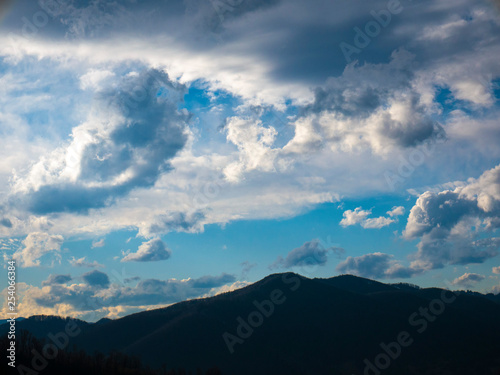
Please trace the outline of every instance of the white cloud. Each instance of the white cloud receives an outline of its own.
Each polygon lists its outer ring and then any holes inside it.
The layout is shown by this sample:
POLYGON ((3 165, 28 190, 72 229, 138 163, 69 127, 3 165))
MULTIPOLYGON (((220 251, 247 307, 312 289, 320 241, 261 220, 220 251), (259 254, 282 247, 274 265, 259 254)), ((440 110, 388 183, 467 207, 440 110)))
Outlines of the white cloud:
POLYGON ((275 171, 275 165, 276 151, 271 148, 275 140, 277 134, 276 130, 272 127, 267 128, 263 126, 261 121, 236 117, 228 118, 225 128, 227 139, 238 147, 239 153, 239 161, 233 162, 224 168, 224 173, 227 179, 231 182, 237 182, 241 179, 244 172, 255 170, 261 170, 267 172, 275 171))
POLYGON ((358 207, 353 210, 346 210, 343 214, 344 218, 340 221, 340 225, 344 227, 351 226, 359 224, 364 228, 369 229, 379 229, 387 226, 398 221, 397 217, 404 213, 404 207, 395 207, 390 211, 386 213, 391 217, 368 218, 371 214, 371 210, 364 210, 360 207, 358 207))
POLYGON ((426 268, 442 268, 446 263, 457 264, 482 263, 488 259, 497 256, 500 245, 500 238, 491 236, 499 227, 500 221, 500 165, 490 170, 485 171, 478 179, 470 178, 467 183, 457 187, 453 191, 447 190, 436 193, 428 191, 420 195, 410 213, 406 227, 402 235, 408 239, 420 239, 417 253, 413 255, 414 263, 426 268))
POLYGON ((122 262, 128 262, 132 261, 141 262, 146 262, 166 260, 171 257, 171 251, 167 247, 165 243, 160 239, 153 239, 142 243, 139 247, 137 252, 128 254, 122 259, 122 262))
POLYGON ((452 285, 457 285, 463 287, 470 287, 480 282, 485 279, 485 276, 479 274, 473 273, 466 273, 461 276, 453 280, 452 285))
POLYGON ((23 247, 17 251, 15 253, 13 257, 20 262, 23 267, 34 267, 40 265, 40 258, 46 255, 52 255, 53 259, 60 260, 60 252, 63 241, 63 237, 60 235, 51 235, 47 233, 39 232, 34 232, 29 234, 23 241, 23 247))
POLYGON ((76 259, 77 258, 73 257, 67 261, 74 267, 78 267, 97 268, 104 268, 104 265, 98 263, 97 261, 89 262, 86 259, 86 257, 84 257, 76 259))
POLYGON ((96 240, 92 242, 92 246, 90 247, 94 248, 98 248, 106 246, 105 245, 105 240, 103 239, 99 239, 101 240, 96 240))
POLYGON ((107 80, 105 79, 115 76, 115 74, 108 70, 98 70, 92 69, 88 72, 80 77, 81 87, 84 90, 89 89, 98 90, 103 88, 102 84, 107 80))
POLYGON ((371 213, 371 210, 362 210, 362 208, 360 207, 356 207, 354 211, 352 210, 346 210, 343 214, 344 218, 340 221, 340 225, 344 226, 345 227, 363 223, 371 213))
POLYGON ((402 216, 405 212, 405 210, 403 206, 396 206, 391 209, 393 210, 388 211, 387 214, 391 217, 395 217, 402 216))

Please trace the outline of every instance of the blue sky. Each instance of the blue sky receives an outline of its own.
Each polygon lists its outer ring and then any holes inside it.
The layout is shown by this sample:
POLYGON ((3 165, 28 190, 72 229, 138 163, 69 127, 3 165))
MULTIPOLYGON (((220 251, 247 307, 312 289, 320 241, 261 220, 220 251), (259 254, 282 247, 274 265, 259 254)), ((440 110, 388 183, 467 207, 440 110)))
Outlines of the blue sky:
POLYGON ((11 258, 18 260, 19 311, 24 317, 37 313, 71 316, 94 321, 103 317, 114 318, 186 299, 212 295, 241 287, 274 272, 294 271, 309 277, 328 277, 348 273, 384 281, 499 293, 500 289, 500 147, 500 66, 500 3, 488 0, 448 1, 382 1, 218 0, 134 1, 20 0, 3 3, 0 9, 0 246, 5 264, 11 258))

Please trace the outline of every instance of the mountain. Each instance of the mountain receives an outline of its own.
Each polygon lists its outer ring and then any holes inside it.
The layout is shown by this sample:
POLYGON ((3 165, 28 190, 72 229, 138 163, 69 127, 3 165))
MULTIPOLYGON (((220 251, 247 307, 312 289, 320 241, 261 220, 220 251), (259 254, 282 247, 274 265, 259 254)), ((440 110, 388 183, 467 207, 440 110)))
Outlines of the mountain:
MULTIPOLYGON (((500 302, 495 296, 463 292, 452 292, 436 288, 420 288, 407 284, 385 284, 371 280, 348 275, 326 279, 310 279, 291 273, 271 275, 258 282, 241 289, 209 298, 186 301, 161 309, 137 313, 117 320, 102 320, 94 324, 73 320, 83 331, 70 342, 92 354, 96 350, 105 353, 116 351, 141 358, 143 362, 156 368, 166 364, 167 368, 204 369, 216 366, 225 374, 245 375, 250 374, 363 374, 367 375, 390 374, 463 374, 500 375, 500 302)), ((32 317, 17 323, 18 329, 29 329, 36 337, 46 337, 48 333, 63 329, 68 320, 54 317, 32 317)))
MULTIPOLYGON (((9 320, 10 319, 0 319, 0 325, 6 324, 9 320)), ((20 317, 15 319, 17 320, 16 321, 18 322, 23 320, 26 318, 20 317)))

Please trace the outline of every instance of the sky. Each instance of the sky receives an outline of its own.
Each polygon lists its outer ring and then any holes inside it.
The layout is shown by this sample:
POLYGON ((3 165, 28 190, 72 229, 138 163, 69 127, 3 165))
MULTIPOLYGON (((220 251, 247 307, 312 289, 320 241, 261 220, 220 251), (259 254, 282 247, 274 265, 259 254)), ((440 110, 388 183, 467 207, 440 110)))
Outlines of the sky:
POLYGON ((500 293, 500 64, 500 2, 488 0, 181 0, 159 1, 10 0, 0 2, 0 247, 4 269, 1 316, 7 315, 7 261, 17 261, 18 315, 51 314, 96 321, 164 306, 186 299, 204 297, 240 288, 272 273, 293 271, 310 278, 352 274, 386 282, 500 293))

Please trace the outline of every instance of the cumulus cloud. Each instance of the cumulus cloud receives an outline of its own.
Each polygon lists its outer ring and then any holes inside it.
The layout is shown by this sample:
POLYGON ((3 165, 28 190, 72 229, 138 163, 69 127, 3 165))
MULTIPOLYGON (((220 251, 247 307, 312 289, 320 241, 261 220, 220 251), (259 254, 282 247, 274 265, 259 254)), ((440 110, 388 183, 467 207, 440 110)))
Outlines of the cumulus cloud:
POLYGON ((53 274, 49 275, 48 279, 43 281, 42 284, 44 286, 48 285, 61 284, 65 284, 71 281, 72 279, 71 275, 51 275, 53 274))
POLYGON ((73 257, 67 261, 74 267, 78 267, 97 268, 102 268, 105 266, 103 265, 98 263, 97 261, 89 262, 86 260, 86 257, 78 258, 73 257))
POLYGON ((410 240, 419 238, 418 252, 412 255, 413 264, 427 269, 442 268, 446 264, 458 264, 481 263, 497 255, 500 244, 500 238, 491 235, 498 227, 500 216, 500 165, 490 170, 486 171, 477 179, 472 178, 452 191, 447 190, 436 193, 428 191, 420 195, 410 213, 403 235, 410 240))
POLYGON ((391 217, 395 217, 402 216, 405 212, 405 210, 403 206, 396 206, 386 213, 391 217))
POLYGON ((495 274, 500 274, 500 266, 498 267, 494 267, 492 268, 492 272, 495 274))
POLYGON ((95 104, 86 122, 73 128, 70 143, 62 148, 58 148, 35 164, 25 176, 18 176, 14 183, 14 190, 21 205, 25 205, 28 210, 37 214, 61 212, 87 212, 89 209, 103 207, 136 188, 153 186, 161 174, 171 169, 169 160, 183 148, 187 140, 185 129, 188 113, 176 109, 185 88, 172 82, 165 73, 155 69, 127 75, 113 87, 107 88, 97 93, 95 104))
POLYGON ((52 258, 60 261, 60 252, 63 241, 63 237, 60 235, 53 235, 43 232, 34 232, 29 234, 22 242, 23 246, 18 250, 15 253, 13 257, 19 261, 23 267, 32 267, 40 265, 40 259, 46 255, 52 255, 52 258))
POLYGON ((344 227, 363 223, 371 213, 371 211, 364 210, 363 211, 361 207, 357 207, 354 211, 352 210, 346 210, 343 214, 344 218, 340 221, 340 225, 344 226, 344 227))
POLYGON ((198 210, 190 213, 180 212, 180 211, 157 215, 150 221, 139 224, 139 235, 148 238, 173 231, 182 232, 200 232, 203 228, 203 219, 205 219, 205 215, 202 211, 198 210))
POLYGON ((128 262, 132 261, 141 262, 146 262, 166 260, 170 258, 172 252, 167 247, 165 243, 160 239, 153 239, 142 243, 139 247, 137 252, 126 255, 122 260, 122 262, 128 262))
POLYGON ((328 252, 343 253, 344 249, 337 247, 326 248, 321 244, 319 240, 315 239, 314 240, 306 242, 301 246, 290 251, 285 258, 280 256, 269 268, 287 268, 307 266, 322 266, 326 264, 328 259, 328 252))
POLYGON ((347 273, 369 278, 408 278, 413 276, 422 272, 422 270, 409 267, 405 267, 395 260, 393 259, 393 255, 378 252, 355 257, 349 257, 344 261, 338 264, 336 268, 337 271, 343 273, 347 273))
POLYGON ((106 288, 109 286, 110 282, 108 275, 102 272, 96 270, 88 272, 82 275, 82 279, 86 282, 85 283, 92 287, 106 288))
POLYGON ((251 119, 251 118, 232 117, 227 120, 224 129, 227 135, 227 140, 236 145, 239 151, 239 160, 230 164, 224 168, 224 173, 227 179, 232 182, 236 182, 240 180, 244 172, 255 170, 259 170, 267 172, 275 170, 275 160, 278 150, 271 148, 276 138, 278 132, 272 127, 265 127, 260 120, 251 119))
POLYGON ((455 285, 463 287, 470 287, 485 279, 485 276, 479 274, 473 273, 465 273, 465 274, 453 280, 452 284, 455 285))
POLYGON ((398 221, 397 217, 404 214, 404 207, 400 206, 398 207, 392 207, 394 208, 386 213, 390 216, 388 217, 368 218, 371 214, 371 210, 364 210, 360 207, 355 208, 355 210, 346 210, 343 214, 344 218, 340 221, 340 225, 344 227, 360 224, 363 228, 372 229, 378 229, 389 225, 398 221))
POLYGON ((337 152, 360 152, 367 148, 378 154, 388 153, 393 147, 405 148, 412 147, 444 135, 442 126, 431 119, 431 110, 422 101, 420 95, 410 86, 413 56, 405 51, 400 51, 393 53, 391 64, 366 64, 362 66, 349 65, 340 77, 330 78, 325 86, 315 90, 315 103, 308 107, 306 116, 295 123, 296 130, 295 137, 284 148, 291 152, 302 152, 317 149, 319 145, 326 146, 337 152))

